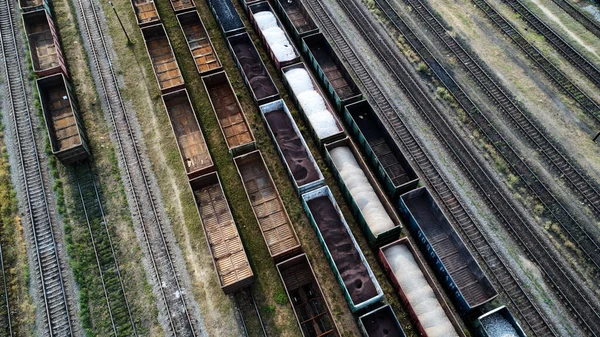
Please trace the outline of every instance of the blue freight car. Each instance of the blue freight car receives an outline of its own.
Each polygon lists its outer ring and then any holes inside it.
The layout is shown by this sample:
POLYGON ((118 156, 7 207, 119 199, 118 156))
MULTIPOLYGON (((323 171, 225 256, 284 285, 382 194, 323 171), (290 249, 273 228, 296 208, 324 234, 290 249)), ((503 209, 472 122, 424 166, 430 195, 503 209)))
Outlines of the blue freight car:
POLYGON ((243 22, 236 10, 234 5, 231 0, 207 0, 210 8, 214 15, 216 20, 225 36, 230 36, 238 34, 245 32, 245 27, 243 22))

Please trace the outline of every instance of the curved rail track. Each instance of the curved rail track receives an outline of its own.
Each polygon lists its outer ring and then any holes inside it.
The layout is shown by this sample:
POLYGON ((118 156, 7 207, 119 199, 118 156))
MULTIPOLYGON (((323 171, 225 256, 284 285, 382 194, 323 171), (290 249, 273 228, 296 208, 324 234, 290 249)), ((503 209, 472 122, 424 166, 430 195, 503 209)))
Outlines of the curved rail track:
POLYGON ((75 176, 83 210, 92 244, 99 272, 113 332, 115 336, 138 336, 123 283, 112 240, 105 217, 98 188, 90 164, 86 162, 74 168, 75 176))
POLYGON ((508 5, 516 12, 535 30, 540 34, 564 57, 590 80, 598 88, 600 88, 600 70, 584 56, 583 56, 553 30, 548 26, 531 11, 519 0, 502 0, 502 2, 508 5))
POLYGON ((150 174, 149 164, 143 161, 138 146, 139 141, 130 124, 128 113, 121 96, 117 79, 112 64, 110 54, 103 33, 103 28, 93 1, 85 0, 77 0, 77 15, 82 27, 83 40, 89 44, 88 51, 92 69, 96 74, 96 86, 107 110, 111 120, 118 151, 123 163, 124 181, 132 196, 134 215, 139 222, 147 247, 148 255, 156 280, 155 287, 159 289, 159 299, 163 306, 159 308, 168 324, 165 328, 165 333, 174 336, 196 336, 197 332, 192 318, 189 313, 184 293, 181 288, 168 242, 165 237, 163 226, 167 220, 163 219, 157 208, 160 201, 157 194, 150 185, 148 178, 150 174))
MULTIPOLYGON (((13 333, 11 321, 10 309, 9 296, 7 285, 6 275, 5 270, 1 244, 0 246, 0 271, 2 275, 2 282, 3 290, 0 296, 2 305, 2 309, 0 309, 0 321, 2 325, 0 327, 0 332, 5 336, 13 337, 13 333)), ((0 226, 3 226, 3 224, 0 219, 0 226)))
POLYGON ((599 38, 600 38, 600 25, 595 21, 589 18, 576 7, 567 0, 552 0, 553 2, 566 12, 574 19, 577 21, 593 34, 599 38))
MULTIPOLYGON (((593 268, 595 275, 600 275, 600 248, 598 243, 562 204, 545 184, 541 182, 527 163, 522 159, 525 155, 518 153, 498 131, 484 114, 485 109, 480 110, 464 91, 396 12, 389 2, 385 0, 375 0, 376 3, 421 58, 426 61, 437 77, 453 95, 461 106, 469 115, 497 151, 511 166, 513 172, 524 182, 531 191, 550 213, 549 215, 564 229, 568 236, 580 249, 593 268)), ((474 59, 470 58, 458 44, 452 39, 454 48, 462 50, 463 54, 457 52, 457 57, 467 68, 480 70, 471 72, 473 78, 476 73, 480 77, 474 79, 499 106, 507 105, 511 110, 504 111, 521 130, 524 135, 536 146, 564 177, 570 185, 595 207, 600 207, 600 195, 586 180, 551 143, 524 115, 489 77, 485 80, 486 76, 483 70, 474 59), (466 58, 461 60, 460 55, 466 58)), ((429 12, 428 22, 432 22, 436 19, 429 12)), ((424 11, 424 7, 414 8, 416 12, 424 11)), ((419 0, 406 0, 417 3, 419 0)), ((439 24, 438 29, 444 29, 439 24)))
POLYGON ((255 313, 257 319, 260 326, 261 334, 264 337, 268 337, 266 330, 255 299, 250 289, 246 288, 239 291, 233 294, 234 300, 238 309, 242 323, 242 326, 247 337, 251 335, 250 334, 247 325, 247 319, 244 318, 244 312, 251 312, 255 313), (246 306, 250 306, 250 308, 243 309, 241 304, 245 304, 246 306))
POLYGON ((500 30, 510 38, 518 47, 522 49, 529 58, 543 70, 550 79, 554 83, 575 100, 594 121, 597 127, 600 125, 600 106, 575 84, 560 70, 553 64, 531 43, 506 19, 501 15, 485 0, 472 0, 500 30))
MULTIPOLYGON (((595 310, 557 262, 552 254, 537 240, 536 236, 496 188, 495 182, 483 171, 480 165, 469 153, 456 135, 449 131, 442 115, 437 114, 426 94, 403 67, 386 42, 380 39, 370 21, 354 3, 339 1, 341 6, 354 6, 352 10, 345 8, 350 17, 374 50, 398 80, 398 82, 415 105, 434 127, 435 131, 448 146, 454 156, 472 179, 498 218, 515 237, 532 259, 542 266, 543 273, 576 316, 584 327, 591 331, 585 319, 595 320, 598 316, 595 310), (571 303, 576 303, 577 309, 571 303)), ((495 283, 508 296, 517 315, 536 336, 551 336, 557 334, 521 286, 517 279, 504 263, 471 216, 432 162, 422 147, 398 116, 378 85, 337 28, 326 11, 317 0, 305 0, 317 15, 322 26, 329 34, 374 101, 389 124, 396 137, 415 161, 424 179, 438 198, 454 223, 458 225, 495 279, 495 283)))
POLYGON ((10 0, 1 0, 0 5, 0 36, 7 90, 6 99, 9 109, 12 113, 16 143, 18 150, 18 161, 26 199, 26 211, 32 227, 32 238, 36 261, 42 298, 44 302, 44 308, 46 328, 48 336, 73 336, 73 328, 63 280, 62 267, 58 254, 48 202, 38 155, 33 125, 29 115, 34 112, 28 106, 24 80, 27 76, 22 71, 15 30, 19 23, 13 22, 12 13, 18 13, 14 7, 14 2, 10 0))
MULTIPOLYGON (((591 183, 593 180, 581 173, 580 168, 572 164, 570 159, 565 155, 565 151, 552 141, 545 131, 534 121, 530 120, 522 108, 494 76, 494 75, 483 66, 483 62, 466 50, 461 43, 447 33, 446 29, 436 16, 422 0, 403 0, 409 4, 418 15, 423 23, 425 22, 445 48, 452 53, 470 75, 473 81, 478 84, 517 128, 520 132, 535 148, 539 150, 561 175, 576 193, 591 206, 600 217, 600 194, 596 186, 591 183)), ((398 11, 394 10, 387 17, 399 17, 398 11)), ((481 112, 486 112, 486 109, 481 109, 481 112)), ((432 54, 426 49, 425 53, 432 54)), ((391 8, 381 8, 387 10, 391 8)))

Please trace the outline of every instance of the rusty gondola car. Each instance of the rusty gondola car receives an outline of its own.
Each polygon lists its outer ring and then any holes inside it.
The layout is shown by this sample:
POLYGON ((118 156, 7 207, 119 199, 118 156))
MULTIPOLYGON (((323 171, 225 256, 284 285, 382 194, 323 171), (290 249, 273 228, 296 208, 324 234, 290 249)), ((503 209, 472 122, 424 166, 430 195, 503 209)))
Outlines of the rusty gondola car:
POLYGON ((187 90, 183 89, 175 92, 163 95, 162 97, 178 147, 182 161, 189 179, 208 173, 215 170, 214 164, 203 134, 191 103, 189 97, 187 90))
POLYGON ((60 73, 68 76, 67 70, 55 26, 52 18, 48 9, 43 7, 39 9, 23 13, 23 25, 27 38, 34 72, 38 77, 42 77, 60 73))
POLYGON ((161 23, 156 25, 148 26, 141 29, 144 38, 147 51, 153 67, 156 80, 162 94, 185 88, 185 83, 170 42, 164 27, 161 23))
POLYGON ((300 0, 275 0, 276 7, 288 29, 291 31, 296 42, 301 46, 301 39, 305 36, 318 33, 319 29, 310 15, 300 0))
POLYGON ((203 76, 213 72, 219 72, 222 68, 221 63, 215 49, 203 23, 197 11, 191 11, 183 13, 177 15, 177 17, 180 27, 184 34, 188 47, 196 65, 197 70, 200 75, 203 76))
POLYGON ((153 0, 130 0, 133 9, 136 16, 137 23, 139 27, 142 27, 155 24, 161 20, 159 15, 155 4, 153 0))
POLYGON ((180 13, 185 11, 189 11, 194 10, 192 11, 196 12, 196 5, 194 1, 195 0, 170 0, 171 5, 175 13, 180 13))
POLYGON ((229 294, 250 286, 254 279, 254 275, 228 203, 217 172, 213 172, 190 180, 190 184, 196 203, 207 242, 212 258, 214 266, 219 278, 220 285, 224 293, 229 294))
POLYGON ((81 118, 75 104, 72 93, 71 88, 63 74, 61 73, 42 78, 36 81, 41 103, 43 113, 53 154, 64 164, 66 165, 85 160, 89 157, 89 149, 81 118))

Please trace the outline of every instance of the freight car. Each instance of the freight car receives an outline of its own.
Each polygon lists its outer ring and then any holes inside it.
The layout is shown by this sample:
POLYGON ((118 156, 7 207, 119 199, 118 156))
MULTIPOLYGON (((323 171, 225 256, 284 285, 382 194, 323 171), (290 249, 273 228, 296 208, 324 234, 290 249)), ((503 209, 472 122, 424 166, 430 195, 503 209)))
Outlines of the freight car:
POLYGON ((376 246, 398 239, 401 231, 401 223, 393 207, 386 198, 383 192, 370 172, 352 141, 348 137, 325 145, 325 159, 329 166, 360 227, 366 235, 370 244, 376 246))
POLYGON ((313 35, 305 36, 302 40, 302 45, 303 51, 307 56, 310 61, 313 68, 316 72, 322 83, 329 93, 332 98, 335 102, 338 111, 342 111, 344 105, 355 102, 362 98, 362 93, 333 49, 322 33, 318 33, 313 35))
POLYGON ((157 25, 149 26, 142 28, 142 34, 144 38, 147 51, 153 66, 155 77, 160 89, 163 94, 185 88, 185 84, 180 70, 168 37, 162 23, 157 25))
POLYGON ((284 164, 297 192, 301 195, 305 192, 323 185, 324 178, 314 158, 283 100, 279 100, 264 105, 260 107, 261 115, 267 127, 267 131, 272 139, 284 164))
POLYGON ((288 28, 292 33, 294 38, 298 44, 301 44, 301 39, 305 36, 318 33, 319 29, 310 15, 300 0, 275 0, 277 9, 288 28))
POLYGON ((279 98, 279 92, 276 86, 268 72, 255 46, 250 37, 246 32, 238 35, 231 36, 227 39, 229 47, 233 55, 237 65, 242 74, 245 82, 252 94, 252 96, 257 105, 261 105, 270 102, 279 98))
POLYGON ((48 12, 50 12, 47 1, 45 0, 19 0, 19 7, 20 7, 22 11, 26 12, 40 9, 44 7, 47 8, 48 12))
POLYGON ((38 77, 42 77, 56 74, 61 72, 66 75, 68 74, 53 20, 48 9, 43 8, 23 13, 22 17, 24 29, 26 34, 34 72, 38 77))
POLYGON ((248 13, 248 9, 249 5, 264 1, 265 0, 239 0, 239 1, 243 8, 246 13, 248 13))
POLYGON ((328 304, 325 299, 306 254, 301 255, 291 258, 276 265, 280 277, 284 285, 284 287, 304 337, 339 337, 338 328, 333 318, 328 304))
POLYGON ((243 183, 246 194, 251 205, 255 216, 271 257, 277 262, 295 255, 301 252, 301 248, 300 243, 287 212, 266 165, 259 150, 234 158, 234 162, 236 166, 238 173, 243 183))
POLYGON ((245 27, 243 22, 236 10, 231 0, 207 0, 210 7, 214 15, 216 20, 225 36, 230 36, 238 34, 245 32, 245 27))
POLYGON ((304 63, 299 63, 282 68, 282 72, 285 85, 291 93, 291 95, 299 109, 303 118, 306 122, 315 141, 321 149, 325 143, 331 142, 345 137, 344 129, 331 105, 318 84, 304 63))
POLYGON ((156 8, 156 6, 153 0, 130 0, 135 13, 138 26, 142 27, 160 22, 160 17, 156 8))
POLYGON ((359 328, 364 337, 404 337, 405 334, 392 309, 388 304, 379 308, 369 312, 359 317, 358 322, 359 328))
POLYGON ((458 307, 462 312, 467 313, 494 299, 498 294, 491 283, 452 226, 427 189, 423 187, 402 195, 399 202, 400 210, 408 221, 408 227, 417 239, 420 246, 426 253, 430 263, 434 265, 434 269, 456 302, 458 307))
POLYGON ((402 303, 408 310, 410 316, 421 336, 428 337, 465 337, 460 325, 424 264, 408 240, 404 238, 379 248, 378 256, 392 284, 400 296, 402 303))
POLYGON ((505 336, 526 337, 526 335, 513 316, 505 306, 501 306, 479 317, 475 322, 475 326, 479 334, 483 337, 501 337, 505 336))
POLYGON ((322 247, 349 305, 350 310, 354 313, 378 302, 383 299, 383 292, 343 216, 328 186, 324 186, 318 189, 302 194, 302 204, 315 231, 322 247))
POLYGON ((221 64, 210 38, 200 17, 197 11, 193 11, 189 12, 183 13, 177 15, 177 19, 186 39, 188 47, 196 65, 198 73, 202 76, 210 73, 219 71, 222 69, 221 64))
POLYGON ((36 80, 45 122, 53 154, 65 165, 81 161, 89 157, 89 149, 81 118, 75 104, 73 97, 71 88, 63 74, 60 73, 36 80))
POLYGON ((189 98, 188 91, 185 89, 161 96, 165 106, 173 132, 175 136, 180 154, 189 179, 208 173, 215 170, 214 164, 198 121, 189 98))
POLYGON ((226 295, 247 287, 252 284, 254 276, 239 234, 217 173, 212 172, 189 181, 196 202, 202 225, 212 258, 215 269, 218 275, 221 288, 226 295))
POLYGON ((346 105, 344 109, 344 120, 348 126, 349 132, 358 141, 359 146, 376 175, 382 183, 386 191, 394 200, 400 195, 414 189, 418 186, 419 180, 417 175, 380 119, 373 110, 370 104, 365 100, 346 105))
POLYGON ((274 62, 278 70, 285 66, 294 64, 300 62, 300 54, 297 50, 285 31, 285 27, 280 22, 271 6, 267 1, 255 3, 248 6, 248 10, 251 21, 267 49, 271 58, 274 62))
POLYGON ((180 13, 186 11, 193 10, 197 13, 196 9, 196 5, 194 1, 195 0, 170 0, 170 2, 175 13, 180 13))
POLYGON ((202 77, 202 79, 205 89, 209 96, 210 103, 219 123, 220 128, 228 146, 229 151, 234 155, 238 155, 255 149, 255 139, 250 128, 238 99, 225 72, 218 73, 202 77))

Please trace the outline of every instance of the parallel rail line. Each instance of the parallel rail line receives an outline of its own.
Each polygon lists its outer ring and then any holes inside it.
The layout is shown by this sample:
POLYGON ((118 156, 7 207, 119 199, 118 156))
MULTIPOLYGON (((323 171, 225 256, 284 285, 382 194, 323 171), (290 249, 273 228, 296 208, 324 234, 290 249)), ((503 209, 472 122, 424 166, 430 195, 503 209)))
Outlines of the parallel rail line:
MULTIPOLYGON (((471 216, 433 164, 424 150, 395 112, 378 86, 334 24, 324 8, 315 0, 305 0, 311 7, 340 50, 359 78, 388 121, 401 144, 405 147, 418 165, 424 179, 442 202, 443 206, 451 217, 459 226, 491 272, 497 284, 509 297, 519 318, 536 336, 549 336, 557 334, 524 290, 517 279, 504 263, 471 216)), ((494 181, 486 175, 477 161, 471 157, 459 138, 444 126, 445 120, 441 114, 429 114, 436 111, 427 96, 400 63, 388 45, 379 38, 369 19, 363 15, 359 20, 352 15, 361 15, 361 10, 356 6, 353 10, 345 9, 381 59, 398 79, 400 84, 418 109, 425 115, 436 131, 446 143, 455 157, 478 186, 479 190, 496 211, 498 218, 524 247, 531 257, 541 265, 547 278, 556 288, 556 276, 561 287, 567 287, 564 292, 560 287, 556 290, 565 298, 565 291, 587 304, 586 299, 566 276, 564 272, 551 255, 537 239, 515 210, 506 201, 501 193, 495 187, 494 181), (461 147, 456 150, 450 144, 461 147)), ((598 317, 593 308, 589 307, 583 316, 598 317)), ((339 1, 342 6, 350 6, 353 4, 339 1)))
MULTIPOLYGON (((485 135, 488 140, 512 167, 514 173, 522 179, 566 232, 570 239, 574 241, 595 269, 595 275, 600 274, 600 248, 597 241, 586 231, 561 203, 547 186, 541 182, 527 163, 522 159, 523 155, 518 153, 495 128, 484 114, 487 110, 479 109, 434 56, 389 4, 383 3, 383 0, 376 0, 380 7, 413 48, 429 65, 438 78, 449 90, 485 135)), ((423 5, 420 0, 404 0, 411 3, 412 8, 427 22, 438 37, 470 73, 475 82, 478 83, 520 130, 522 134, 534 144, 564 177, 574 190, 590 203, 596 211, 600 213, 600 195, 588 181, 558 150, 510 99, 508 95, 490 78, 475 59, 471 58, 468 54, 453 38, 446 34, 443 27, 423 5)))
MULTIPOLYGON (((0 314, 4 317, 0 317, 3 326, 0 327, 0 332, 6 333, 6 336, 13 337, 13 332, 10 311, 9 294, 7 284, 7 278, 6 276, 1 244, 0 247, 0 271, 2 274, 2 281, 3 291, 1 296, 3 305, 2 304, 3 309, 0 310, 0 314), (4 309, 6 311, 4 314, 4 309)), ((0 219, 0 226, 3 225, 0 219)))
POLYGON ((92 244, 107 306, 113 332, 115 336, 138 336, 137 332, 125 290, 119 266, 100 197, 98 186, 94 178, 93 172, 89 162, 85 162, 74 168, 75 176, 83 210, 92 244))
POLYGON ((246 288, 236 292, 232 295, 239 311, 242 324, 246 337, 250 335, 247 325, 247 321, 244 317, 243 311, 241 307, 241 302, 251 306, 250 311, 255 313, 261 328, 261 335, 264 337, 268 337, 263 321, 254 296, 250 288, 246 288))
POLYGON ((142 230, 147 247, 151 263, 157 282, 155 286, 159 288, 160 299, 164 305, 164 317, 168 320, 167 334, 175 336, 196 336, 196 329, 188 310, 185 295, 181 288, 173 261, 172 254, 164 234, 163 223, 167 220, 162 218, 158 211, 157 206, 160 201, 150 186, 148 178, 150 168, 143 162, 138 145, 139 141, 130 123, 127 111, 120 93, 119 87, 102 29, 103 28, 93 1, 83 0, 77 0, 78 16, 84 27, 84 40, 90 44, 88 50, 93 69, 98 75, 96 79, 100 96, 104 99, 106 108, 110 116, 118 149, 121 156, 127 184, 133 196, 134 208, 142 230))
POLYGON ((577 68, 593 83, 600 89, 600 70, 584 56, 572 47, 570 43, 566 41, 556 33, 553 29, 548 26, 531 11, 519 0, 501 0, 506 4, 512 8, 516 12, 533 28, 540 34, 564 57, 573 65, 577 68))
POLYGON ((596 126, 600 126, 600 106, 581 89, 575 84, 560 70, 552 63, 531 43, 505 18, 501 15, 485 0, 472 0, 501 31, 505 34, 520 48, 524 51, 527 56, 545 72, 548 77, 561 89, 575 100, 593 120, 596 126))
POLYGON ((70 313, 63 278, 61 264, 59 260, 50 212, 38 156, 33 124, 30 118, 30 113, 35 113, 28 106, 24 80, 27 76, 22 71, 18 49, 15 28, 19 25, 13 21, 12 14, 17 13, 12 0, 1 0, 0 5, 0 37, 4 62, 4 70, 6 74, 7 102, 13 117, 13 123, 18 154, 19 170, 22 174, 25 196, 27 201, 26 205, 32 228, 32 239, 37 265, 41 295, 44 302, 45 322, 48 336, 73 336, 72 320, 70 313))
POLYGON ((595 21, 591 19, 583 13, 577 7, 572 4, 567 0, 553 0, 553 2, 570 15, 574 19, 577 21, 593 34, 599 38, 600 38, 600 25, 595 21))

